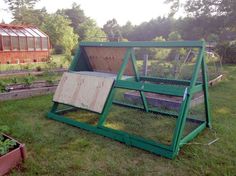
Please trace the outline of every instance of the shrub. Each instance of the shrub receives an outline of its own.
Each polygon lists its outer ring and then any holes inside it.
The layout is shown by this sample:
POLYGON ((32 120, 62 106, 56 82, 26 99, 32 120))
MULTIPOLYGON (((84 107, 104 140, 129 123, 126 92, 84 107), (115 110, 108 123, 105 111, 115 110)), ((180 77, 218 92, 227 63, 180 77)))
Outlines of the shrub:
POLYGON ((54 54, 63 54, 65 51, 64 47, 61 45, 56 45, 54 48, 54 54))
POLYGON ((38 72, 42 71, 42 69, 39 65, 38 67, 37 65, 36 70, 38 72))
POLYGON ((14 78, 11 78, 11 83, 16 84, 18 83, 18 79, 16 77, 12 77, 14 78))
POLYGON ((14 148, 16 145, 16 141, 10 139, 6 139, 1 133, 9 133, 10 131, 9 127, 5 125, 1 125, 3 126, 0 126, 0 156, 4 155, 10 151, 10 149, 14 148))
POLYGON ((24 82, 26 86, 28 86, 32 85, 32 84, 35 79, 35 77, 29 74, 28 76, 24 78, 24 82))
POLYGON ((236 64, 236 40, 234 41, 229 42, 225 42, 219 43, 216 47, 216 52, 222 57, 222 61, 223 63, 236 64))
POLYGON ((0 81, 0 92, 5 92, 6 90, 6 83, 2 81, 0 81))

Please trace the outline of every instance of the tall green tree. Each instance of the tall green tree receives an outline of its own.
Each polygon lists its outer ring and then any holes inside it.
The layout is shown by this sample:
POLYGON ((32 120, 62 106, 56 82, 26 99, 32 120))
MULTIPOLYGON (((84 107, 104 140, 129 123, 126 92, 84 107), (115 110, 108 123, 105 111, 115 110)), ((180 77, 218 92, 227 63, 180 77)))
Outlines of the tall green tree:
POLYGON ((75 33, 79 35, 80 36, 80 40, 82 40, 84 39, 83 36, 84 31, 81 29, 81 25, 88 20, 88 17, 86 17, 84 12, 78 4, 74 2, 71 8, 59 10, 58 9, 57 14, 59 14, 70 20, 71 22, 70 26, 73 27, 75 33))
POLYGON ((131 33, 133 32, 135 28, 129 20, 124 26, 121 26, 121 32, 123 37, 125 38, 129 38, 131 33))
POLYGON ((173 18, 158 17, 158 18, 150 20, 149 22, 144 22, 137 26, 134 26, 133 31, 128 34, 127 39, 130 41, 140 41, 151 40, 155 38, 157 36, 162 36, 165 38, 167 38, 169 33, 175 30, 175 26, 176 20, 173 18))
POLYGON ((45 20, 48 15, 47 10, 46 12, 46 8, 41 8, 43 9, 25 9, 21 11, 22 16, 23 17, 19 19, 15 19, 10 23, 17 24, 27 24, 34 25, 40 28, 41 28, 41 27, 45 21, 45 20))
MULTIPOLYGON (((150 50, 151 52, 151 56, 152 54, 154 58, 159 60, 163 60, 166 59, 166 58, 168 55, 170 51, 170 49, 165 49, 155 48, 151 48, 150 50)), ((165 38, 162 37, 162 36, 158 36, 156 37, 151 41, 161 42, 166 41, 165 38)))
POLYGON ((109 41, 119 41, 123 38, 121 32, 121 30, 119 24, 118 24, 116 19, 113 18, 112 20, 108 20, 106 24, 103 27, 103 31, 107 34, 109 41))
POLYGON ((80 25, 81 31, 81 37, 80 35, 81 40, 88 41, 106 41, 106 36, 105 32, 98 27, 95 21, 89 18, 85 21, 85 22, 80 25))
POLYGON ((170 3, 171 4, 172 12, 176 13, 177 12, 179 8, 177 7, 182 6, 183 6, 185 10, 188 14, 189 16, 197 18, 202 16, 207 17, 223 17, 221 23, 224 26, 236 28, 236 22, 235 24, 236 19, 236 1, 234 0, 188 0, 184 1, 178 0, 166 0, 166 3, 170 3))
POLYGON ((70 54, 72 49, 74 48, 78 41, 78 35, 74 33, 73 28, 69 25, 71 24, 70 20, 66 19, 61 15, 57 14, 51 14, 46 18, 45 22, 42 27, 43 31, 49 35, 52 46, 56 51, 58 53, 63 53, 70 54))
POLYGON ((13 19, 16 21, 20 23, 24 23, 24 20, 23 20, 25 16, 28 12, 30 13, 33 9, 35 5, 39 0, 4 0, 7 5, 13 16, 13 19))
POLYGON ((171 32, 168 36, 168 40, 176 40, 174 41, 182 40, 181 34, 177 31, 175 31, 171 32))

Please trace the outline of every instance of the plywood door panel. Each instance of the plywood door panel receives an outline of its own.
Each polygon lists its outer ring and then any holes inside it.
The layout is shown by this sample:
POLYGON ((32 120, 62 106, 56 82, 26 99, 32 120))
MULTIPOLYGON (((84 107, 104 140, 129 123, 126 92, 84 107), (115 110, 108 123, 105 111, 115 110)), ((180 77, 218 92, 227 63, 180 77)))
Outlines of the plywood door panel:
POLYGON ((85 75, 77 73, 68 73, 68 72, 63 74, 53 98, 53 101, 66 104, 85 109, 100 113, 102 112, 105 103, 111 88, 114 81, 114 79, 113 78, 109 78, 93 76, 85 75))
MULTIPOLYGON (((117 74, 117 73, 119 70, 123 61, 127 48, 123 48, 107 47, 85 47, 85 50, 92 68, 94 71, 107 72, 117 74)), ((124 73, 126 75, 134 75, 132 68, 131 61, 129 61, 126 68, 127 68, 124 73)))

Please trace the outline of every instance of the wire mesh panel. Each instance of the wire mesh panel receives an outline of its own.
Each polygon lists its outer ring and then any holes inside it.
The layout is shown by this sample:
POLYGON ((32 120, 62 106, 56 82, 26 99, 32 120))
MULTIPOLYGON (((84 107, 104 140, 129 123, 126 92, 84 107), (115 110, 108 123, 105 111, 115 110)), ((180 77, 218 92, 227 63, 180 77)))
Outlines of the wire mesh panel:
POLYGON ((90 125, 96 126, 98 122, 99 118, 99 114, 98 114, 94 112, 81 109, 79 109, 72 107, 68 105, 62 104, 61 103, 58 107, 58 114, 64 115, 76 121, 89 124, 90 125), (66 113, 63 111, 67 110, 67 112, 66 113))
POLYGON ((190 80, 192 76, 193 70, 196 60, 198 52, 198 49, 188 48, 175 48, 171 49, 157 48, 151 48, 153 49, 145 48, 136 48, 136 57, 140 66, 142 66, 138 68, 140 69, 140 73, 144 76, 156 77, 172 79, 179 79, 190 80), (145 68, 143 64, 145 62, 147 62, 147 67, 145 68))
POLYGON ((154 113, 155 109, 147 106, 151 113, 145 113, 144 105, 140 96, 140 91, 133 91, 138 97, 127 98, 127 92, 130 92, 130 90, 124 89, 116 89, 116 93, 113 102, 119 106, 114 105, 111 109, 112 113, 108 115, 105 126, 113 129, 120 130, 127 132, 131 134, 146 138, 153 141, 160 142, 167 145, 171 145, 173 136, 174 129, 176 125, 176 116, 154 113), (121 105, 131 105, 132 109, 126 106, 121 105))

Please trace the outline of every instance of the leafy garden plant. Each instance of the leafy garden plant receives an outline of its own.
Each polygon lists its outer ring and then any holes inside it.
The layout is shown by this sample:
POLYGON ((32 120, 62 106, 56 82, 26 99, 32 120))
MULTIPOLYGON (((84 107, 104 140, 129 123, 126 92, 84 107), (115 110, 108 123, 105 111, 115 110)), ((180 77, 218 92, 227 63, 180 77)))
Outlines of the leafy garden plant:
POLYGON ((5 82, 4 82, 0 80, 0 93, 3 92, 5 92, 6 88, 6 86, 5 82))
POLYGON ((35 79, 35 77, 29 74, 28 76, 24 78, 24 82, 26 86, 28 86, 32 85, 32 84, 35 79))
MULTIPOLYGON (((11 139, 9 139, 5 137, 1 134, 0 135, 0 156, 2 156, 6 154, 17 145, 16 141, 11 139)), ((9 127, 5 126, 0 126, 0 133, 5 132, 9 132, 9 127)))
POLYGON ((4 155, 10 151, 10 149, 13 149, 16 145, 16 141, 10 139, 6 139, 3 135, 0 135, 0 156, 4 155))

